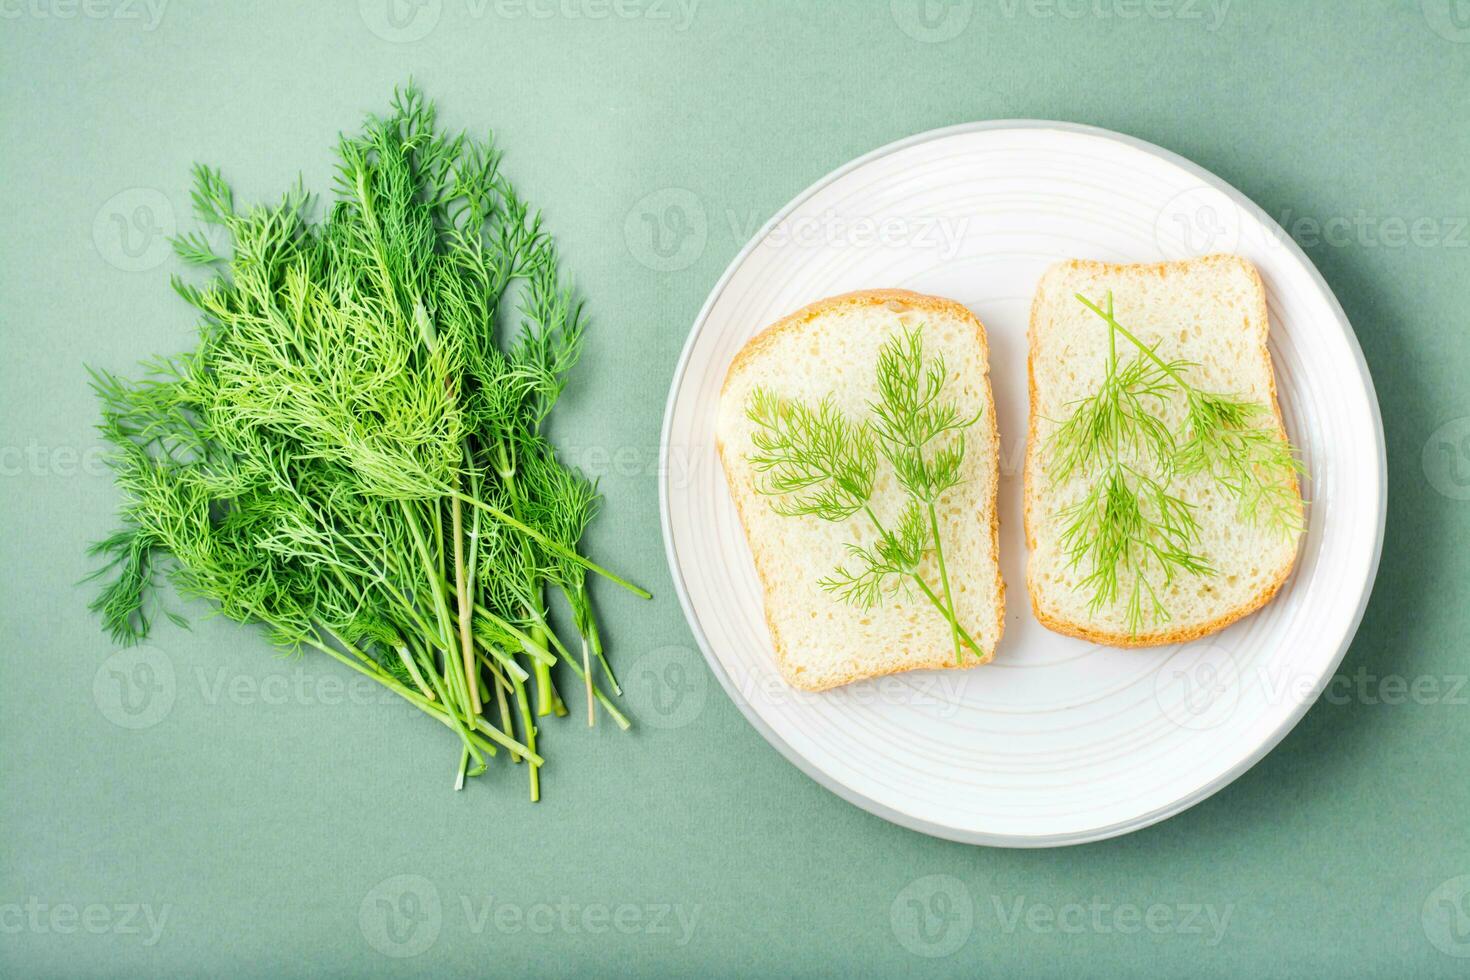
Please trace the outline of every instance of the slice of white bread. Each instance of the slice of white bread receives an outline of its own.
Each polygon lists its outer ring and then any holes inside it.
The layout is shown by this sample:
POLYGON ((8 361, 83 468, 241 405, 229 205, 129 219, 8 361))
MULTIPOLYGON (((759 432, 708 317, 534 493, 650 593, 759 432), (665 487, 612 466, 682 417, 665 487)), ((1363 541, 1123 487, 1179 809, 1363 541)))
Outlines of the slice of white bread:
MULTIPOLYGON (((845 546, 854 540, 871 547, 876 536, 861 514, 838 524, 813 516, 784 516, 772 510, 772 498, 756 492, 756 473, 746 457, 754 450, 747 405, 754 388, 814 405, 828 395, 853 422, 869 417, 868 403, 877 399, 876 374, 880 348, 905 327, 921 326, 925 362, 942 352, 948 375, 943 394, 966 416, 980 416, 966 431, 962 481, 940 498, 938 509, 942 542, 958 620, 990 660, 1003 627, 1004 586, 999 572, 997 507, 999 440, 988 373, 988 348, 984 329, 974 315, 960 303, 901 290, 884 289, 852 293, 816 302, 766 328, 737 354, 728 372, 720 399, 717 435, 719 452, 765 594, 765 612, 782 678, 794 688, 816 691, 905 670, 978 665, 971 652, 957 665, 949 622, 912 586, 866 611, 825 591, 818 582, 850 559, 845 546)), ((871 504, 879 521, 892 525, 907 499, 886 460, 881 459, 871 504)), ((937 589, 939 572, 932 551, 925 559, 920 574, 937 589)))
MULTIPOLYGON (((1263 286, 1254 265, 1234 255, 1212 255, 1194 259, 1154 264, 1115 264, 1083 260, 1063 261, 1048 268, 1036 288, 1029 328, 1030 423, 1026 458, 1025 531, 1030 554, 1026 580, 1036 618, 1054 631, 1113 646, 1149 646, 1188 641, 1217 631, 1263 606, 1278 592, 1294 564, 1299 534, 1241 518, 1236 501, 1207 474, 1176 477, 1170 487, 1193 507, 1200 529, 1197 549, 1215 566, 1214 575, 1180 574, 1158 593, 1171 618, 1159 625, 1147 620, 1139 632, 1129 632, 1124 601, 1096 610, 1089 609, 1090 592, 1079 584, 1089 569, 1071 566, 1060 541, 1058 512, 1082 497, 1090 483, 1081 473, 1059 482, 1049 478, 1049 442, 1059 422, 1070 415, 1073 403, 1096 392, 1106 372, 1108 333, 1106 323, 1075 298, 1080 293, 1101 306, 1111 290, 1116 320, 1145 344, 1156 345, 1162 359, 1190 361, 1186 379, 1198 388, 1267 405, 1284 437, 1267 340, 1268 318, 1263 286)), ((1176 435, 1183 425, 1181 396, 1163 415, 1176 435)), ((1300 515, 1301 495, 1294 479, 1291 488, 1300 515)))

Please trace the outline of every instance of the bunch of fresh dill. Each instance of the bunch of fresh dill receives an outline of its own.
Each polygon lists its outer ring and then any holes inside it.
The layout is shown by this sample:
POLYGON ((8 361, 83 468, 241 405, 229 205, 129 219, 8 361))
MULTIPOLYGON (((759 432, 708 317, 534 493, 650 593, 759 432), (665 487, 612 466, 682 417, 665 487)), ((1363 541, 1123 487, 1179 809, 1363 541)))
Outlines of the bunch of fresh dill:
POLYGON ((581 555, 579 543, 599 500, 593 484, 562 462, 540 431, 581 351, 584 323, 581 306, 562 283, 553 242, 499 170, 499 155, 489 144, 437 131, 433 108, 413 86, 395 96, 390 114, 341 139, 335 200, 319 222, 300 188, 272 207, 237 208, 218 170, 195 168, 194 210, 218 235, 188 234, 173 242, 182 259, 215 273, 203 287, 174 279, 175 290, 202 313, 197 349, 150 363, 141 381, 92 372, 123 503, 123 529, 93 547, 110 579, 93 606, 120 643, 147 636, 158 573, 237 622, 264 624, 273 643, 292 651, 316 649, 391 689, 454 732, 460 741, 456 788, 502 747, 513 761, 528 761, 532 800, 540 798, 536 716, 567 713, 550 673, 560 660, 580 677, 591 724, 597 702, 623 729, 630 723, 606 695, 621 693, 606 660, 586 581, 591 570, 646 598, 648 594, 581 555), (548 598, 564 595, 579 637, 574 653, 550 626, 548 598), (212 246, 211 237, 229 240, 228 255, 212 246))
POLYGON ((1170 615, 1159 593, 1181 574, 1209 576, 1215 569, 1199 548, 1199 527, 1192 505, 1175 490, 1175 479, 1203 473, 1236 502, 1242 519, 1293 536, 1303 528, 1295 481, 1302 467, 1265 404, 1200 389, 1185 377, 1194 364, 1180 360, 1166 361, 1118 321, 1110 291, 1100 305, 1078 293, 1075 299, 1102 320, 1108 331, 1108 356, 1103 381, 1095 393, 1074 403, 1048 439, 1048 473, 1057 482, 1081 474, 1089 487, 1083 498, 1057 512, 1061 544, 1071 564, 1086 571, 1079 587, 1090 591, 1089 605, 1094 611, 1122 601, 1129 634, 1138 635, 1145 622, 1166 623, 1170 615), (1132 356, 1124 359, 1118 348, 1120 339, 1132 349, 1132 356), (1174 403, 1182 404, 1182 419, 1170 415, 1174 403))
POLYGON ((957 620, 936 511, 941 496, 960 483, 965 450, 964 431, 980 418, 963 416, 956 404, 943 398, 947 372, 942 353, 925 362, 921 325, 901 330, 882 345, 877 364, 878 399, 869 404, 870 418, 855 422, 847 418, 829 397, 813 406, 787 399, 758 386, 751 394, 746 413, 755 428, 752 436, 755 452, 746 456, 759 475, 755 490, 771 497, 773 510, 785 516, 810 516, 841 523, 861 512, 877 536, 872 545, 848 544, 852 567, 841 565, 819 583, 823 589, 863 609, 872 608, 905 585, 914 584, 949 624, 957 664, 967 648, 983 661, 984 653, 957 620), (880 455, 889 463, 906 498, 898 520, 885 526, 871 507, 880 455), (940 577, 937 591, 922 575, 921 563, 932 550, 940 577))

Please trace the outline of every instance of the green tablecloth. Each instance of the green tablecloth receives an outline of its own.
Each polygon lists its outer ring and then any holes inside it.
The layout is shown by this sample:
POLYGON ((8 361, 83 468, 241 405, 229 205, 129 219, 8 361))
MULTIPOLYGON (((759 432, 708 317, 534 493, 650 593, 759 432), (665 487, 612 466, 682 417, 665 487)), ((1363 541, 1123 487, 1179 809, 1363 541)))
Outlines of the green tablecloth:
POLYGON ((10 975, 596 973, 1298 974, 1466 975, 1470 952, 1465 581, 1470 568, 1470 292, 1470 5, 1461 0, 1366 3, 1223 0, 898 0, 868 3, 684 0, 346 0, 317 4, 211 4, 164 0, 0 0, 0 202, 5 230, 0 280, 0 972, 10 975), (1336 684, 1279 749, 1229 788, 1181 816, 1118 841, 1022 853, 949 844, 885 824, 822 790, 767 747, 707 674, 670 588, 657 519, 657 437, 668 381, 691 320, 723 267, 766 216, 828 170, 887 141, 946 124, 1013 116, 1080 121, 1142 137, 1191 158, 1239 187, 1296 235, 1342 301, 1374 373, 1389 446, 1390 510, 1378 588, 1336 684), (331 180, 331 140, 413 75, 455 125, 495 129, 522 190, 543 206, 596 321, 557 428, 572 458, 601 478, 607 502, 591 544, 659 595, 648 605, 601 593, 636 732, 550 724, 544 803, 528 805, 518 772, 451 792, 451 743, 427 720, 366 693, 323 658, 275 659, 257 635, 217 620, 160 629, 144 653, 119 657, 87 611, 85 544, 110 528, 115 497, 101 460, 83 362, 114 368, 189 344, 191 315, 168 291, 165 233, 188 225, 187 168, 195 159, 223 165, 243 199, 273 198, 300 172, 317 189, 331 180), (653 240, 639 215, 668 198, 694 205, 689 234, 653 240), (687 667, 681 710, 660 716, 660 665, 687 667))

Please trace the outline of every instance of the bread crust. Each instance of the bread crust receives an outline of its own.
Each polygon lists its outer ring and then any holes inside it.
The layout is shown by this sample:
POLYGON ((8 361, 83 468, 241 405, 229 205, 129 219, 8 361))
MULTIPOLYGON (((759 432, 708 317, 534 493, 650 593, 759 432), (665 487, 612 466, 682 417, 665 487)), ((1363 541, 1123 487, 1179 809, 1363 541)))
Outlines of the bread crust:
MULTIPOLYGON (((1114 632, 1082 622, 1074 622, 1051 616, 1040 607, 1037 584, 1033 581, 1034 560, 1028 557, 1027 588, 1033 613, 1041 624, 1054 632, 1105 645, 1126 648, 1154 647, 1192 641, 1222 630, 1264 606, 1277 595, 1295 566, 1299 547, 1268 584, 1244 602, 1205 622, 1148 633, 1130 634, 1114 632)), ((1257 301, 1253 323, 1259 325, 1261 355, 1266 364, 1269 383, 1269 402, 1280 438, 1287 438, 1277 394, 1275 373, 1266 340, 1269 324, 1264 288, 1257 269, 1251 262, 1237 255, 1218 253, 1195 258, 1155 263, 1126 264, 1082 259, 1063 260, 1048 268, 1042 279, 1058 270, 1082 270, 1103 274, 1151 275, 1161 277, 1216 265, 1230 265, 1246 273, 1252 280, 1257 301)), ((1036 489, 1033 485, 1033 454, 1038 454, 1035 367, 1039 323, 1038 314, 1042 292, 1039 283, 1029 319, 1027 372, 1029 406, 1023 518, 1024 531, 1028 552, 1034 554, 1037 546, 1034 531, 1036 489)), ((1301 500, 1300 482, 1293 476, 1297 497, 1301 500)))
MULTIPOLYGON (((801 328, 814 319, 829 312, 846 307, 901 305, 903 309, 941 313, 971 322, 985 357, 986 375, 982 386, 989 423, 993 474, 990 504, 990 530, 992 550, 996 557, 996 645, 1004 630, 1005 584, 1000 572, 998 502, 999 474, 999 433, 992 388, 989 378, 990 364, 988 341, 983 324, 966 306, 948 299, 900 289, 884 288, 844 293, 811 303, 771 324, 746 343, 732 361, 721 387, 722 399, 746 363, 766 350, 780 334, 801 328)), ((857 681, 920 669, 958 669, 979 666, 994 659, 993 647, 984 661, 967 657, 963 663, 956 663, 952 648, 945 648, 914 662, 876 671, 850 670, 828 683, 814 684, 804 681, 790 667, 787 648, 771 612, 768 566, 773 559, 752 535, 746 501, 740 493, 730 493, 753 554, 765 599, 762 610, 775 647, 778 668, 787 684, 802 691, 823 691, 857 681)), ((733 470, 727 445, 717 433, 716 445, 727 480, 733 490, 733 470)))

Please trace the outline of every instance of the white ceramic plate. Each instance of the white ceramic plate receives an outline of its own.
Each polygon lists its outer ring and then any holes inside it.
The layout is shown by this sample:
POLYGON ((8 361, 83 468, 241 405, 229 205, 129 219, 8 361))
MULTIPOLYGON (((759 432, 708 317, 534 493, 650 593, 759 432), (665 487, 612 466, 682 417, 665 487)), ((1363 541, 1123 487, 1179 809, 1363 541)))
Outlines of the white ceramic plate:
POLYGON ((1005 121, 943 129, 886 146, 835 171, 787 205, 741 252, 712 291, 689 337, 671 387, 662 440, 661 513, 668 557, 684 610, 713 671, 754 726, 795 765, 841 796, 891 821, 937 836, 991 845, 1038 846, 1077 843, 1122 834, 1175 814, 1224 786, 1261 758, 1293 727, 1333 674, 1359 623, 1377 567, 1385 517, 1386 467, 1381 423, 1369 373, 1343 312, 1316 270, 1280 227, 1226 182, 1155 146, 1102 130, 1051 122, 1005 121), (1027 415, 1025 331, 1033 286, 1048 263, 1067 257, 1149 262, 1220 251, 1240 253, 1257 264, 1268 290, 1272 350, 1287 429, 1308 465, 1309 528, 1295 572, 1273 603, 1220 634, 1186 645, 1138 651, 1105 648, 1048 632, 1032 618, 1025 586, 1021 472, 1027 415), (755 570, 716 455, 714 429, 719 388, 733 356, 750 337, 782 315, 830 294, 871 287, 901 287, 958 299, 975 312, 988 330, 1001 439, 1000 540, 1008 600, 1005 633, 992 665, 965 671, 916 671, 815 695, 790 692, 777 677, 755 570))

